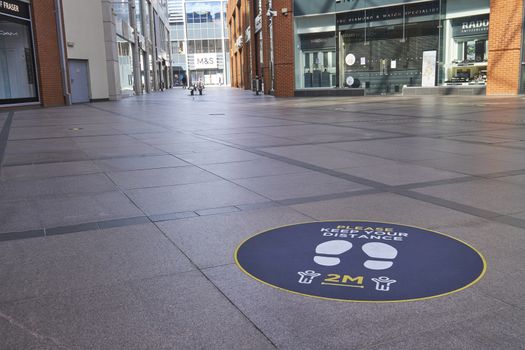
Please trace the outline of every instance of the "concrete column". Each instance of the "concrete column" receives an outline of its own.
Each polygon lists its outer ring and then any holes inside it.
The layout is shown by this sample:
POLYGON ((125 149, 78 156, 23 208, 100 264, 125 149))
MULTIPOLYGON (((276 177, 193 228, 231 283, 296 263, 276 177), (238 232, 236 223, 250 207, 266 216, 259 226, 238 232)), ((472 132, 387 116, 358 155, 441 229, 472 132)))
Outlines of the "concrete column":
POLYGON ((142 94, 141 78, 140 65, 140 56, 139 41, 138 37, 136 16, 135 11, 136 11, 135 6, 135 0, 128 0, 130 16, 130 25, 134 31, 134 43, 132 46, 132 52, 134 83, 134 90, 136 95, 142 94))
POLYGON ((142 15, 141 19, 142 31, 143 35, 145 39, 145 43, 144 64, 144 75, 145 91, 150 94, 151 90, 151 80, 149 67, 150 65, 149 55, 148 54, 150 45, 148 39, 150 38, 149 34, 150 30, 149 26, 147 25, 146 16, 146 11, 149 7, 147 0, 140 0, 141 11, 142 15))
POLYGON ((153 90, 158 92, 159 88, 159 81, 158 74, 157 59, 156 36, 156 30, 154 20, 154 8, 149 3, 150 12, 149 10, 150 18, 150 35, 152 46, 151 45, 152 51, 152 57, 153 79, 153 90))
POLYGON ((172 50, 171 33, 170 28, 167 28, 167 32, 168 52, 169 66, 168 73, 168 77, 169 87, 172 88, 173 86, 173 74, 172 55, 172 50))
POLYGON ((102 10, 104 33, 106 57, 106 63, 108 79, 109 97, 110 100, 118 100, 122 98, 121 89, 118 56, 116 36, 116 24, 111 1, 107 0, 102 0, 102 10))

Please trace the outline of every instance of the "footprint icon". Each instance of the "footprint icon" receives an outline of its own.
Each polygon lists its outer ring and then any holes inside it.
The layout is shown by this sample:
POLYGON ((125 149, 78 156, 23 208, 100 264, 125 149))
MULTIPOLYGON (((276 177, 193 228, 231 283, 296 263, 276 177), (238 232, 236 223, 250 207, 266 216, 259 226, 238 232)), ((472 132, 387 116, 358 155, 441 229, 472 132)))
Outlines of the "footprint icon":
MULTIPOLYGON (((397 249, 387 244, 383 243, 374 242, 372 243, 367 243, 362 246, 362 250, 371 258, 378 259, 386 259, 391 260, 395 259, 398 253, 397 249)), ((393 261, 377 260, 368 260, 363 264, 367 269, 374 270, 384 270, 389 268, 393 266, 393 261)))
POLYGON ((331 255, 331 256, 324 256, 316 255, 314 258, 314 262, 320 265, 325 266, 335 266, 339 264, 341 260, 337 257, 335 257, 332 255, 338 255, 342 254, 346 252, 352 248, 352 243, 344 240, 331 240, 318 245, 315 250, 316 254, 331 255))

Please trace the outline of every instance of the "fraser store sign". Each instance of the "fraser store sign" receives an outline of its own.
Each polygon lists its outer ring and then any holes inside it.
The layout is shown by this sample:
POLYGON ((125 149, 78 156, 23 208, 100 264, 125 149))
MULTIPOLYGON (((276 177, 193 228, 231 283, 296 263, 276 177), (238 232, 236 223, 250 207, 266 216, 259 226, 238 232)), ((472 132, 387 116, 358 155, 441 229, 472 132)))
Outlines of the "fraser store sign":
POLYGON ((29 4, 16 0, 0 0, 0 13, 14 16, 26 19, 30 18, 29 4))

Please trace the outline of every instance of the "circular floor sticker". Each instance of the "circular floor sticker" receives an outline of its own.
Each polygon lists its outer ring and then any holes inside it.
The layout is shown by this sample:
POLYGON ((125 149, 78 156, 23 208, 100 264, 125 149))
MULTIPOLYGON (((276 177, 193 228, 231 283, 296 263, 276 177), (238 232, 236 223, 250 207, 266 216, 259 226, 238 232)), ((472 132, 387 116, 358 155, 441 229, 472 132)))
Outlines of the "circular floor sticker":
POLYGON ((306 223, 282 227, 263 232, 244 241, 235 252, 236 263, 246 273, 259 281, 284 290, 308 296, 346 301, 391 302, 419 300, 441 296, 465 289, 478 281, 485 273, 486 263, 481 254, 467 244, 444 234, 414 227, 381 222, 348 221, 306 223))

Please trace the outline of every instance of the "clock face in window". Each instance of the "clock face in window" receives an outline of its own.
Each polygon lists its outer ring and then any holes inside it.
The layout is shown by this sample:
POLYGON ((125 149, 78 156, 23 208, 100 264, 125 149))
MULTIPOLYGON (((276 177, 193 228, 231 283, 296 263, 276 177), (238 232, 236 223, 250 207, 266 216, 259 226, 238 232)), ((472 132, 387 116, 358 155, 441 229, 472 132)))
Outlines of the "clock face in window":
POLYGON ((352 53, 346 55, 345 60, 346 65, 351 66, 355 64, 356 60, 356 59, 355 55, 351 54, 352 53))

